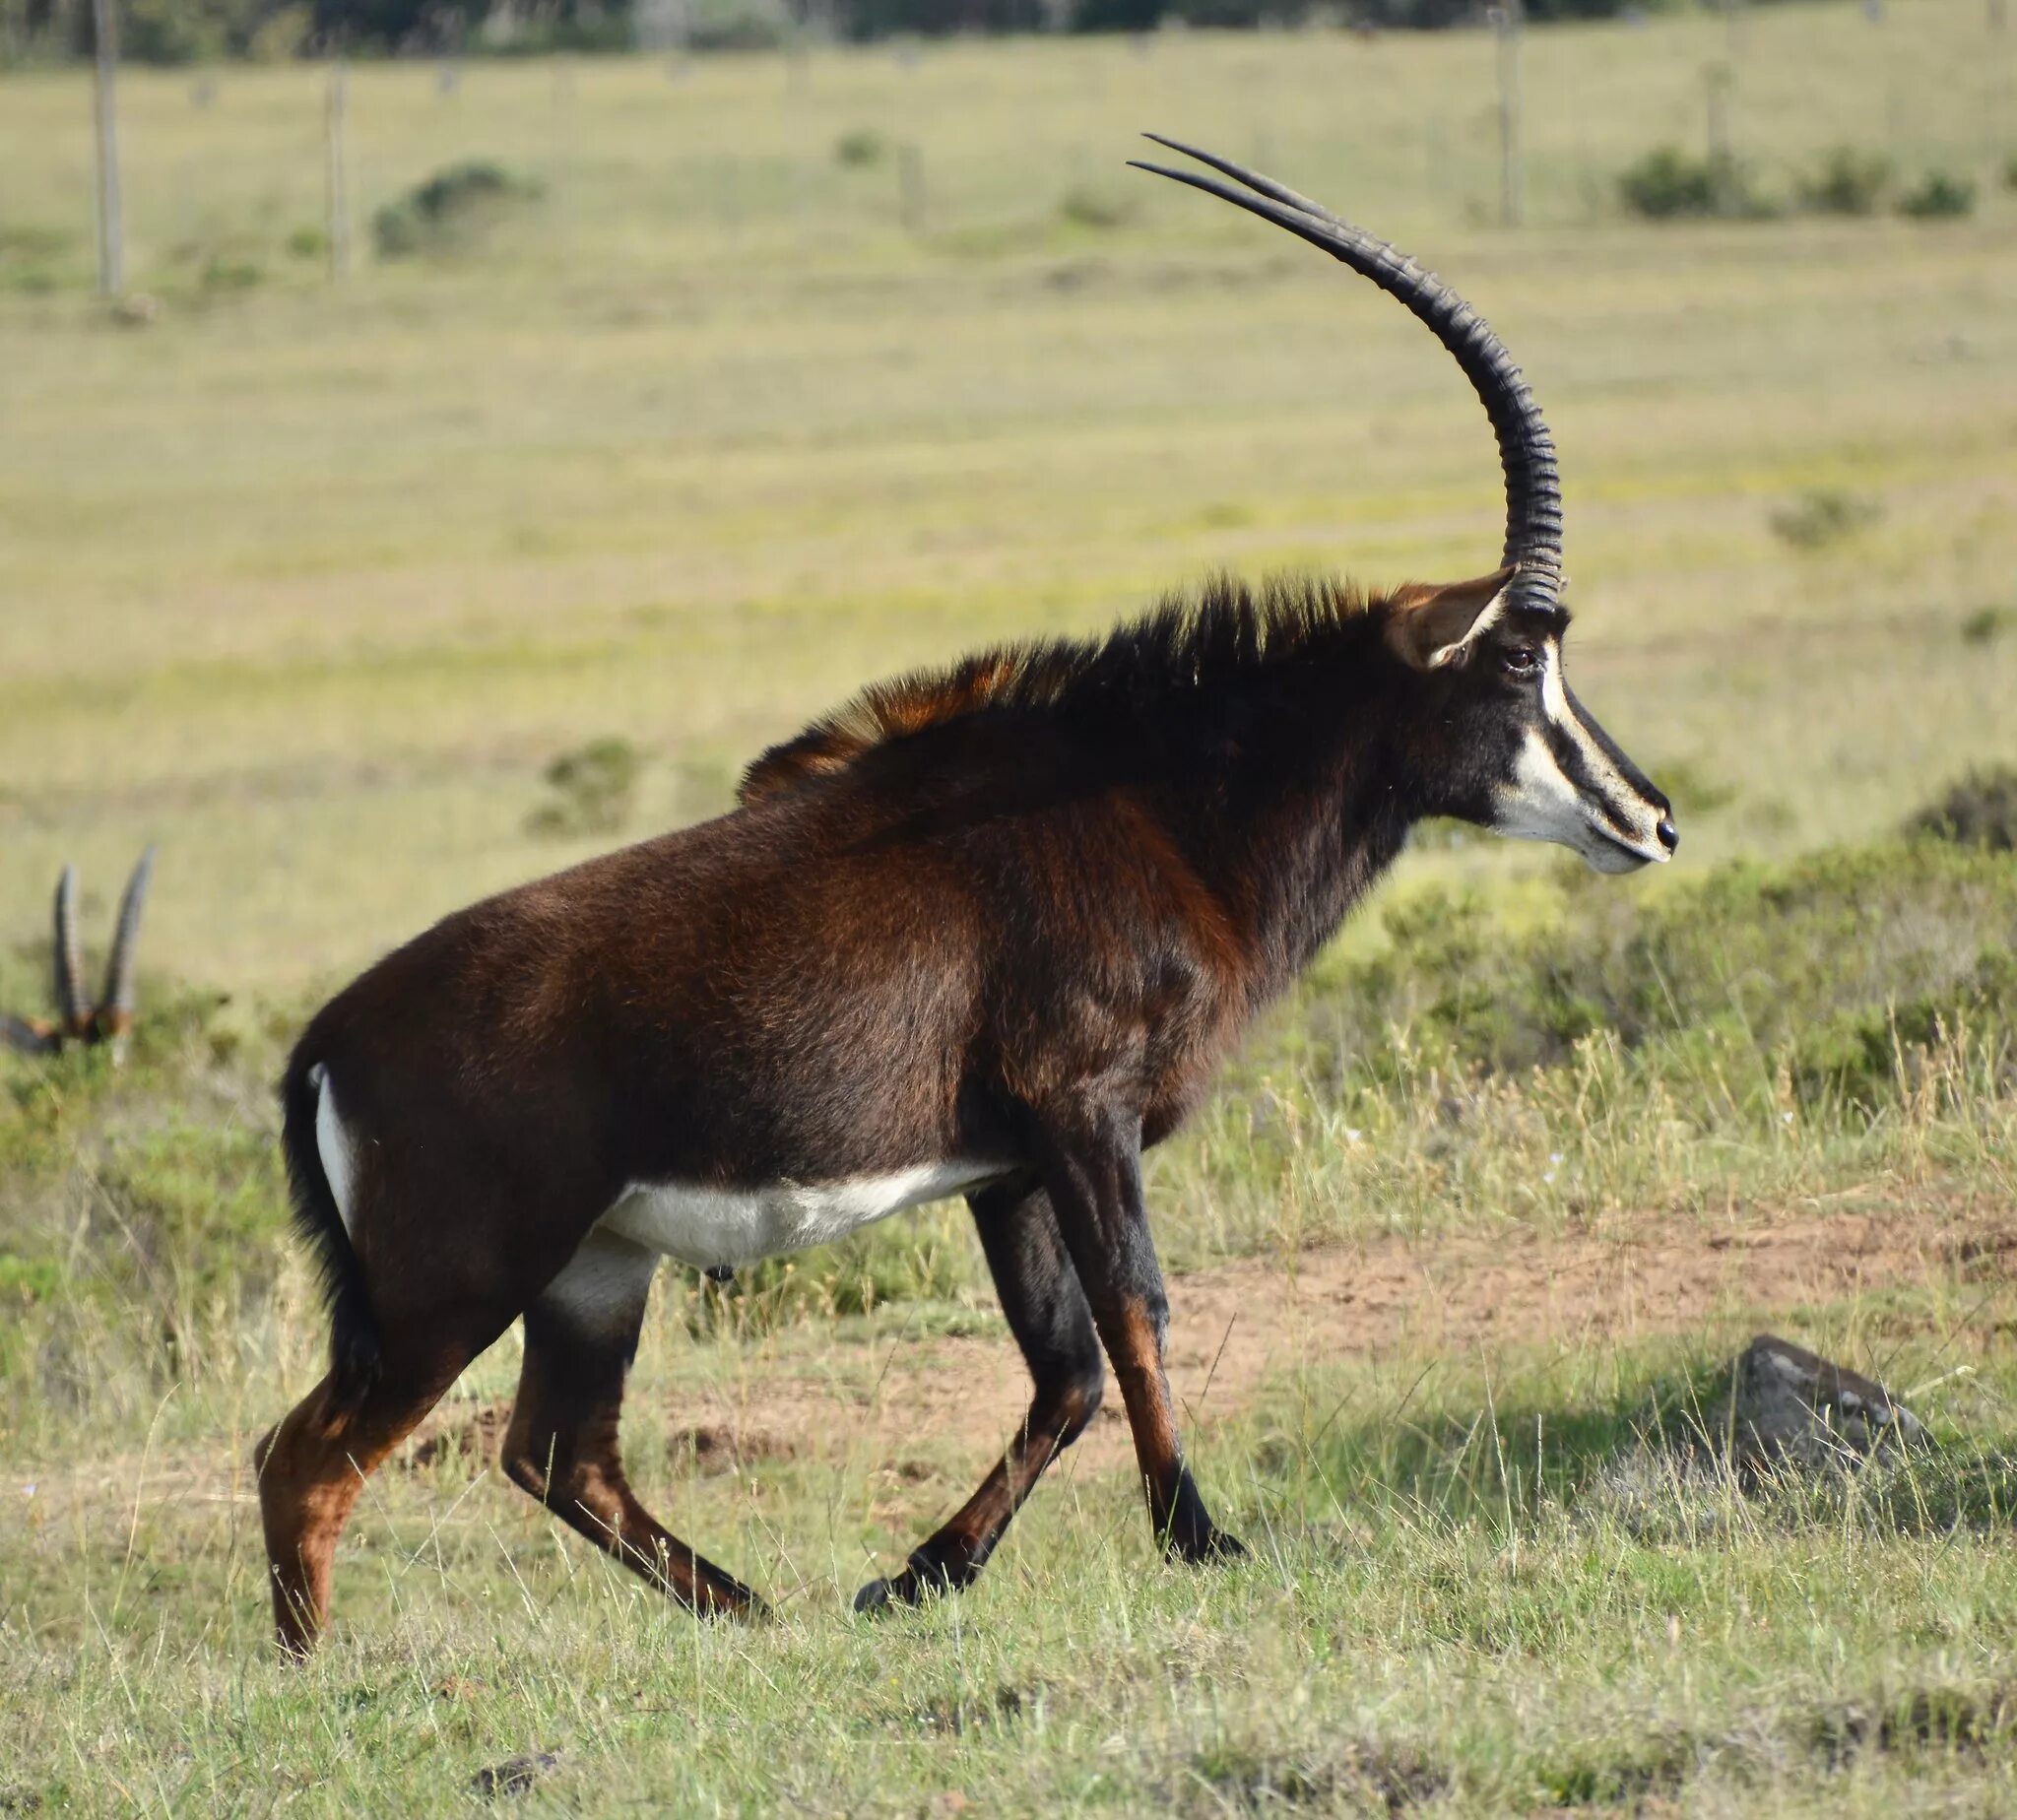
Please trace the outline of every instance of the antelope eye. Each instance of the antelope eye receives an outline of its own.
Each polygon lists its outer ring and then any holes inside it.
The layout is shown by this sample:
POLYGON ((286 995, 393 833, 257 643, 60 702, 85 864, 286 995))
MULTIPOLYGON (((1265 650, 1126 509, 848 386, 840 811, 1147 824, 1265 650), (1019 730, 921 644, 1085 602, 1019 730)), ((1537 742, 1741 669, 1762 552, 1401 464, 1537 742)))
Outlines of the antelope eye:
POLYGON ((1540 661, 1538 652, 1534 647, 1523 645, 1506 648, 1501 657, 1502 667, 1506 674, 1519 678, 1530 677, 1538 670, 1540 661))

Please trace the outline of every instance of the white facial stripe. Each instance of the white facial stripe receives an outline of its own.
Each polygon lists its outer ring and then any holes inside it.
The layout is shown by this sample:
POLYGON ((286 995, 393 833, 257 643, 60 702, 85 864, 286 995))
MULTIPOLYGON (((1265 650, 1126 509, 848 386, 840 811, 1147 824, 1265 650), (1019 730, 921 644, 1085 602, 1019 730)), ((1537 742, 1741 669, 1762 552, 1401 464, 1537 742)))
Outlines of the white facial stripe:
POLYGON ((1496 795, 1494 829, 1510 837, 1550 841, 1571 848, 1597 870, 1617 872, 1668 857, 1657 834, 1658 811, 1630 784, 1570 703, 1560 668, 1558 647, 1551 641, 1544 647, 1540 696, 1548 726, 1572 745, 1592 783, 1582 788, 1562 768, 1546 736, 1529 728, 1517 756, 1512 784, 1496 795), (1593 794, 1601 798, 1609 819, 1630 831, 1629 836, 1600 824, 1588 799, 1593 794))
POLYGON ((949 1159, 884 1174, 814 1185, 781 1182, 731 1190, 680 1182, 631 1184, 599 1223, 599 1228, 700 1268, 743 1265, 840 1238, 866 1224, 910 1207, 949 1196, 1011 1172, 1011 1163, 949 1159))
POLYGON ((309 1071, 308 1079, 317 1091, 315 1129, 317 1152, 328 1184, 347 1234, 355 1237, 352 1196, 355 1178, 354 1155, 350 1134, 341 1120, 325 1067, 318 1064, 309 1071))
POLYGON ((1559 648, 1551 642, 1543 652, 1542 706, 1551 724, 1572 741, 1587 770, 1614 807, 1644 807, 1640 793, 1627 781, 1570 703, 1561 670, 1559 648))

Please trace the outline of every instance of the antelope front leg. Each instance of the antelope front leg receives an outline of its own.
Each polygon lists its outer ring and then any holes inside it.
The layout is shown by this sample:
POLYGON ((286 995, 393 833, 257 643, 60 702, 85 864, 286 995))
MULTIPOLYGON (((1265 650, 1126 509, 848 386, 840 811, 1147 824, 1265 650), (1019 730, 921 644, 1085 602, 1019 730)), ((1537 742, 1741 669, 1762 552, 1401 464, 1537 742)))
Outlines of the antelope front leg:
POLYGON ((1163 1346, 1168 1315, 1166 1292, 1148 1227, 1140 1178, 1139 1118, 1125 1108, 1098 1104, 1045 1122, 1042 1175, 1058 1223, 1085 1293, 1125 1401, 1152 1525, 1166 1554, 1192 1562, 1242 1555, 1242 1545, 1212 1522, 1185 1462, 1163 1363, 1163 1346))

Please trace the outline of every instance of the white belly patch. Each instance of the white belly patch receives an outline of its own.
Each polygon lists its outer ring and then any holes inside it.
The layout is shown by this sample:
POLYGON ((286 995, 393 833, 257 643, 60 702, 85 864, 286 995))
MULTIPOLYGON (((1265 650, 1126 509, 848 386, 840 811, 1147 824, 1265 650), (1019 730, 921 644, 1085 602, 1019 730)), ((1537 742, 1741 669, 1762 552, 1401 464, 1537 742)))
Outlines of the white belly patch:
POLYGON ((601 1228, 698 1268, 745 1266, 768 1257, 833 1241, 869 1223, 1008 1174, 1013 1165, 954 1158, 884 1174, 819 1184, 782 1182, 745 1189, 725 1189, 678 1182, 632 1184, 597 1224, 601 1228))

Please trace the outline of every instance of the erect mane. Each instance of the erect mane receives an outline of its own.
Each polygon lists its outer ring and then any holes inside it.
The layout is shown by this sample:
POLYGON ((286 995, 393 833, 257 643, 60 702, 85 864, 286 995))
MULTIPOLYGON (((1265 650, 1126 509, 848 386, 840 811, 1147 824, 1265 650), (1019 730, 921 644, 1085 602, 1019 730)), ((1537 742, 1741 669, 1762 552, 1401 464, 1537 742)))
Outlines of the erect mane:
POLYGON ((1195 592, 1171 595, 1146 615, 1099 638, 1043 640, 1002 645, 967 656, 947 668, 920 671, 870 685, 849 702, 754 759, 741 780, 738 799, 747 806, 844 770, 878 748, 949 723, 999 709, 1118 710, 1204 689, 1304 652, 1367 611, 1367 597, 1344 581, 1309 576, 1277 577, 1255 588, 1237 578, 1219 575, 1195 592))

